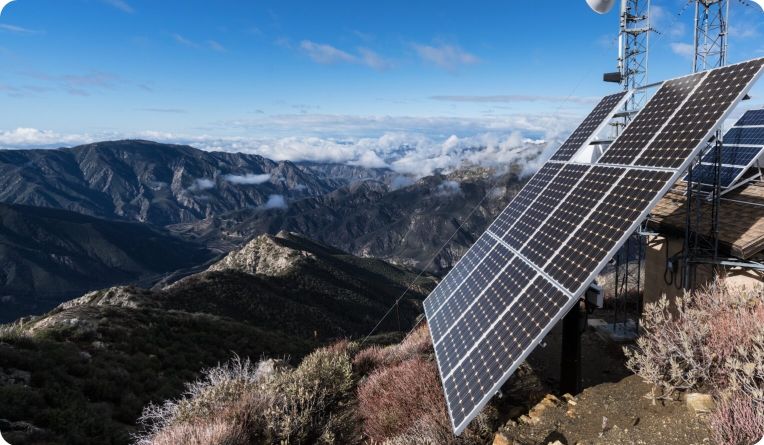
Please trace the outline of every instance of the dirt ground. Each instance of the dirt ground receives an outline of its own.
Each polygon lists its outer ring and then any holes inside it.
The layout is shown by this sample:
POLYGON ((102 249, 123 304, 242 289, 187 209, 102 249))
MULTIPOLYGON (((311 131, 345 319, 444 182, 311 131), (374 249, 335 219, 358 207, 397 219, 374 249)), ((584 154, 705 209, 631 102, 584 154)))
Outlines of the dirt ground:
POLYGON ((683 401, 658 401, 654 404, 647 396, 651 388, 625 368, 622 347, 601 337, 590 327, 582 337, 582 370, 584 391, 567 401, 557 390, 560 370, 561 327, 557 326, 547 337, 545 347, 537 349, 528 360, 532 372, 528 370, 506 388, 506 406, 499 411, 506 413, 506 422, 500 430, 510 443, 516 445, 544 445, 557 441, 563 444, 646 444, 671 444, 682 445, 711 443, 704 419, 689 410, 683 401), (543 407, 532 410, 512 406, 512 394, 519 388, 532 398, 532 405, 540 401, 543 407), (557 396, 544 398, 545 392, 557 396))

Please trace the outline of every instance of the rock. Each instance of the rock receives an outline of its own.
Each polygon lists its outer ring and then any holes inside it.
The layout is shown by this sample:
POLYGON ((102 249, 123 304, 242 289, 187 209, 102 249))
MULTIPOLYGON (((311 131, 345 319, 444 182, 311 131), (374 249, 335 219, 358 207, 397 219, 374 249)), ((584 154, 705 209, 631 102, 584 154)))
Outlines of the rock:
POLYGON ((508 439, 505 435, 499 432, 495 434, 494 439, 492 443, 492 445, 513 445, 513 442, 508 439))
POLYGON ((267 359, 269 360, 264 360, 258 363, 256 373, 256 379, 261 380, 269 377, 282 370, 292 368, 289 364, 283 360, 275 359, 267 359))
POLYGON ((685 401, 687 406, 689 410, 697 414, 704 413, 708 413, 712 412, 715 406, 715 403, 712 396, 708 394, 698 393, 688 393, 685 397, 685 401))
POLYGON ((562 402, 557 397, 551 394, 548 394, 535 406, 531 409, 527 416, 521 417, 521 420, 527 423, 534 425, 538 424, 541 420, 541 417, 548 408, 552 408, 557 406, 562 402), (524 420, 523 417, 526 417, 527 420, 524 420))
POLYGON ((234 270, 250 274, 258 274, 272 276, 280 276, 286 274, 302 261, 313 256, 311 253, 290 248, 281 244, 276 237, 268 235, 261 235, 248 243, 240 249, 230 253, 224 258, 210 267, 208 271, 219 271, 234 270))
POLYGON ((6 369, 0 368, 0 386, 9 385, 21 385, 28 386, 31 382, 31 373, 29 372, 17 369, 6 369))
POLYGON ((551 442, 547 445, 564 445, 563 443, 558 440, 553 441, 555 442, 551 442))

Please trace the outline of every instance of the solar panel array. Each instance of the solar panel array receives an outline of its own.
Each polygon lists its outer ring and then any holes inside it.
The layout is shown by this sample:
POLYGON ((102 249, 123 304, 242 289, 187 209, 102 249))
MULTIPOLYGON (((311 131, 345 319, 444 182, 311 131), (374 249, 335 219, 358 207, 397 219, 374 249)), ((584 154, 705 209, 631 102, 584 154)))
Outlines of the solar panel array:
MULTIPOLYGON (((461 433, 533 349, 578 300, 587 287, 662 196, 678 178, 718 125, 745 94, 761 72, 764 58, 666 82, 596 163, 588 164, 571 161, 578 150, 596 135, 592 127, 603 128, 603 122, 595 124, 589 118, 596 114, 607 120, 613 113, 593 112, 575 133, 581 133, 569 144, 541 168, 424 302, 451 420, 456 434, 461 433)), ((598 108, 617 107, 616 97, 610 96, 599 103, 598 108)))
MULTIPOLYGON (((723 144, 719 154, 721 158, 720 178, 720 186, 726 188, 738 183, 745 174, 764 154, 764 110, 752 110, 745 113, 725 135, 723 139, 723 144)), ((715 168, 717 151, 710 150, 701 158, 701 163, 692 169, 692 181, 705 185, 712 185, 716 184, 715 168)), ((686 181, 690 179, 690 173, 683 178, 686 181)))

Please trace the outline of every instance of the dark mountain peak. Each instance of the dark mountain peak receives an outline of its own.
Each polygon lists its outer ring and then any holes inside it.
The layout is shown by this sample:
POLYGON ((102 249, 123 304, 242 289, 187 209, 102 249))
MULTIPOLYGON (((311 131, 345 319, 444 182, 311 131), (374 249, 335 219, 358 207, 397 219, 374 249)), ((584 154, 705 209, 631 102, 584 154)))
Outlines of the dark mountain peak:
POLYGON ((119 140, 102 142, 55 150, 28 150, 0 151, 0 202, 4 202, 70 210, 89 215, 165 225, 193 222, 211 216, 242 209, 260 207, 267 203, 272 195, 281 195, 288 201, 325 194, 346 184, 351 180, 344 177, 332 177, 303 169, 291 162, 277 162, 255 155, 238 153, 208 152, 184 145, 163 144, 142 140, 119 140))

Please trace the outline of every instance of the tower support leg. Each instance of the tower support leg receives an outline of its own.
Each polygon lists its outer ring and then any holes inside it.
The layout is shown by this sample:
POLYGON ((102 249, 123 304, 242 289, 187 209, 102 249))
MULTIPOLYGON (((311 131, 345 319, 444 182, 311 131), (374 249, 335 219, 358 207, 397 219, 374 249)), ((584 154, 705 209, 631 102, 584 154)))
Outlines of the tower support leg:
POLYGON ((560 389, 563 394, 568 393, 572 395, 578 394, 582 389, 581 354, 581 336, 583 330, 581 324, 585 318, 581 313, 581 305, 579 301, 579 304, 575 305, 563 319, 562 353, 561 362, 560 389))

